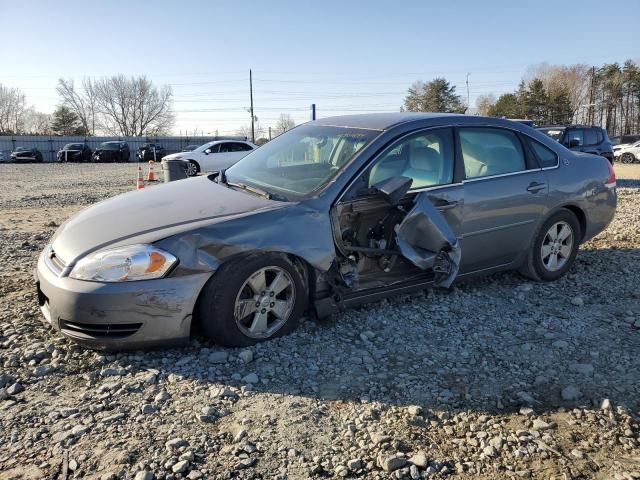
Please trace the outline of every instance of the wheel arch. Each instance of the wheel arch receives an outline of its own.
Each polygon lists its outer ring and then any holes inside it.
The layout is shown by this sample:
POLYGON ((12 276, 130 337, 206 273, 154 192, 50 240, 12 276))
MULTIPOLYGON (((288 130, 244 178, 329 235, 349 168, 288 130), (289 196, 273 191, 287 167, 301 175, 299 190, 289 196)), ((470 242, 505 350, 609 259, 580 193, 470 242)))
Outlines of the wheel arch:
POLYGON ((566 204, 554 210, 551 214, 555 213, 560 210, 564 209, 569 211, 575 215, 578 221, 581 230, 580 235, 580 240, 579 244, 583 242, 587 232, 587 219, 586 214, 583 209, 576 205, 572 204, 566 204))

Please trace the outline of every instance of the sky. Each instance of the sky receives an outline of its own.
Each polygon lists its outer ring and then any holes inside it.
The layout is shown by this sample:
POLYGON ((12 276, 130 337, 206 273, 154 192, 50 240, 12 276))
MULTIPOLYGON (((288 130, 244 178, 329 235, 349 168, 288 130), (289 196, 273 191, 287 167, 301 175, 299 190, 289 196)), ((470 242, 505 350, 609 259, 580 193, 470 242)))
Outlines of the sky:
POLYGON ((310 104, 316 103, 318 117, 381 111, 398 111, 409 86, 415 81, 446 77, 466 101, 468 73, 470 106, 480 94, 512 92, 530 66, 544 62, 554 64, 622 62, 628 58, 640 60, 640 0, 580 1, 427 1, 332 0, 312 1, 144 1, 0 0, 0 84, 22 89, 30 105, 51 114, 59 101, 55 89, 57 79, 126 75, 145 75, 157 85, 170 84, 174 92, 175 134, 232 134, 249 123, 249 68, 253 73, 255 115, 262 127, 275 126, 279 114, 288 112, 297 124, 310 120, 310 104))

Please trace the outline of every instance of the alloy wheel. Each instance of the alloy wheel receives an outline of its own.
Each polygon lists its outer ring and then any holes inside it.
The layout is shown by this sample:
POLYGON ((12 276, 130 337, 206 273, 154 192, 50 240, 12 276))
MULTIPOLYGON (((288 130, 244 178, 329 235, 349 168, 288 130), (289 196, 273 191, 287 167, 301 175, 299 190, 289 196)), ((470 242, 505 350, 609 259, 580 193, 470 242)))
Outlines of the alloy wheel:
POLYGON ((621 157, 621 162, 623 163, 630 164, 634 162, 634 156, 630 153, 624 153, 621 157))
POLYGON ((236 298, 234 309, 234 316, 237 326, 243 334, 251 338, 260 339, 271 337, 286 323, 295 305, 295 286, 291 275, 283 268, 276 266, 269 266, 260 269, 250 276, 243 284, 236 298))
POLYGON ((541 247, 541 253, 542 263, 545 269, 552 272, 558 271, 564 267, 571 256, 574 246, 574 236, 572 228, 567 222, 559 221, 551 226, 545 235, 541 247))
POLYGON ((186 168, 186 172, 188 176, 193 176, 197 175, 197 165, 193 162, 188 162, 186 168))

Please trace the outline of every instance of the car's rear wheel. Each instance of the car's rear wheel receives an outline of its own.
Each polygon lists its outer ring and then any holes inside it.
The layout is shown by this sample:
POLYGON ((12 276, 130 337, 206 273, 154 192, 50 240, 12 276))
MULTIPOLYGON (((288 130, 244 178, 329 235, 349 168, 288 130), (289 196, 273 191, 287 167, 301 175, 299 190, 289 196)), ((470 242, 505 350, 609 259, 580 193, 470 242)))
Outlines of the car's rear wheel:
POLYGON ((630 164, 635 162, 635 158, 633 154, 628 152, 626 153, 624 153, 621 157, 621 162, 626 164, 630 164))
POLYGON ((191 177, 195 176, 200 172, 200 168, 199 164, 195 161, 193 160, 189 160, 187 164, 186 170, 187 176, 191 177))
POLYGON ((218 270, 203 289, 196 310, 197 318, 204 334, 218 343, 228 346, 245 346, 286 334, 294 330, 306 307, 308 295, 303 276, 296 266, 284 255, 273 253, 261 254, 226 263, 218 270))
POLYGON ((519 270, 524 276, 540 281, 551 281, 560 278, 571 268, 577 254, 581 235, 581 228, 575 215, 568 210, 563 209, 547 219, 538 232, 526 260, 519 270))

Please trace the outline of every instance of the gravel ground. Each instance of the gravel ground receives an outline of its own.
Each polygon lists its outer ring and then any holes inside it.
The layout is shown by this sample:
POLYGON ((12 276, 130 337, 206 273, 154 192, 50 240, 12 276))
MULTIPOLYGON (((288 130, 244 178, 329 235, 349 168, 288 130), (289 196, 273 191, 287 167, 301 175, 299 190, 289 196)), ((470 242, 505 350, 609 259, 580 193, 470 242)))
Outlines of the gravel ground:
POLYGON ((0 165, 0 478, 131 478, 140 479, 217 478, 439 478, 640 479, 640 165, 617 166, 619 203, 616 219, 607 230, 583 246, 571 274, 553 284, 532 283, 512 272, 466 281, 449 290, 432 289, 416 295, 400 296, 337 315, 329 322, 305 321, 293 335, 246 349, 223 349, 200 337, 183 349, 108 354, 82 349, 42 324, 31 273, 38 254, 61 221, 84 206, 134 187, 134 165, 0 165))

